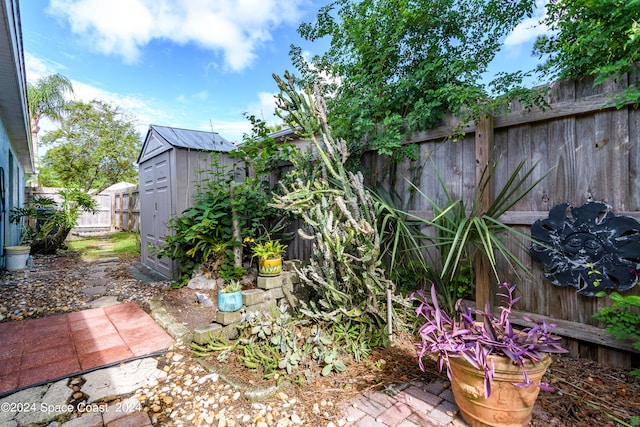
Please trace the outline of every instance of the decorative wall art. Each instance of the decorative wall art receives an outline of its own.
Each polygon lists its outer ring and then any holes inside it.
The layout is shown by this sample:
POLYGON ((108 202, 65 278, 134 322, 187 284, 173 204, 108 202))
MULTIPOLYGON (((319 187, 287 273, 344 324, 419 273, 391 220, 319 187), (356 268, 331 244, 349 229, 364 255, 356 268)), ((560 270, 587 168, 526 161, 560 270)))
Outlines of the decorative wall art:
POLYGON ((589 202, 579 207, 569 207, 567 203, 557 205, 550 210, 548 219, 536 221, 531 228, 531 235, 537 242, 532 245, 530 252, 534 259, 543 264, 546 278, 556 286, 574 286, 579 294, 587 296, 595 296, 598 292, 606 290, 624 291, 630 289, 637 283, 640 272, 640 223, 632 217, 614 215, 607 204, 600 202, 589 202))

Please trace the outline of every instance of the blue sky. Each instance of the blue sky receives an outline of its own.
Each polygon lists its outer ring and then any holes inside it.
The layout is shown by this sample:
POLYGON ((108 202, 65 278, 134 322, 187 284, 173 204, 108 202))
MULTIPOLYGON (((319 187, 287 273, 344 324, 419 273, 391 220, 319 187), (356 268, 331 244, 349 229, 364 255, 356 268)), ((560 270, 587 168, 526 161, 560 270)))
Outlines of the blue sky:
MULTIPOLYGON (((243 116, 245 112, 261 117, 269 123, 275 123, 273 97, 277 89, 271 73, 282 74, 286 69, 294 71, 288 54, 290 44, 295 44, 312 54, 320 53, 325 46, 306 42, 299 37, 296 30, 301 22, 312 21, 318 9, 330 1, 310 0, 63 0, 22 0, 20 6, 24 50, 28 81, 34 82, 40 77, 55 73, 63 74, 73 82, 76 100, 88 101, 95 98, 119 107, 136 118, 137 127, 143 139, 150 124, 202 130, 214 130, 230 141, 241 141, 243 133, 250 131, 250 125, 243 116)), ((532 40, 545 29, 536 26, 539 16, 523 24, 505 39, 505 45, 492 70, 513 71, 530 67, 536 60, 530 56, 532 40)), ((43 132, 53 128, 53 124, 42 123, 43 132)))

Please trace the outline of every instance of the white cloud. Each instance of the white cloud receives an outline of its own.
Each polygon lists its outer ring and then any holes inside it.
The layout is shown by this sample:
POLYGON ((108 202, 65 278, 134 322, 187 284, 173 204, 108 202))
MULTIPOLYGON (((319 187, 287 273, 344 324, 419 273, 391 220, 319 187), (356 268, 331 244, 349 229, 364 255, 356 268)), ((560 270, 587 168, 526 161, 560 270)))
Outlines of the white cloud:
POLYGON ((243 135, 251 132, 251 126, 248 120, 242 119, 244 120, 230 121, 225 121, 213 120, 200 126, 199 125, 199 130, 211 132, 211 131, 219 133, 224 138, 234 143, 241 143, 243 135))
POLYGON ((514 29, 506 38, 503 44, 507 47, 514 47, 523 45, 535 40, 539 36, 550 32, 546 25, 540 23, 540 18, 533 18, 527 18, 517 26, 514 29))
POLYGON ((126 63, 134 63, 140 59, 142 49, 153 40, 161 39, 168 40, 180 45, 190 43, 223 55, 223 68, 238 71, 251 66, 256 57, 256 49, 271 41, 271 31, 284 24, 296 24, 300 15, 299 9, 306 0, 237 0, 233 1, 207 0, 172 1, 166 0, 51 0, 48 12, 68 22, 71 31, 81 36, 88 46, 101 53, 121 56, 126 63))
POLYGON ((183 104, 192 104, 194 100, 200 102, 207 100, 209 96, 208 92, 205 90, 195 93, 189 95, 181 94, 176 97, 176 102, 183 104))
POLYGON ((249 105, 247 109, 247 113, 254 115, 268 123, 273 122, 275 115, 275 93, 261 92, 257 94, 258 98, 258 101, 249 105))
POLYGON ((524 19, 521 23, 517 25, 511 33, 507 35, 504 41, 504 46, 508 48, 512 48, 531 43, 539 36, 548 33, 549 31, 548 27, 540 22, 546 17, 546 5, 549 0, 541 0, 535 3, 537 4, 532 17, 524 19))
POLYGON ((61 64, 37 57, 28 52, 24 52, 26 73, 28 82, 32 83, 41 78, 55 73, 64 68, 61 64))
MULTIPOLYGON (((143 138, 146 133, 150 123, 163 123, 163 121, 171 119, 171 115, 164 111, 153 106, 159 104, 157 100, 145 98, 141 95, 132 94, 124 95, 108 91, 95 86, 72 79, 71 81, 74 91, 73 95, 66 95, 71 99, 78 101, 88 102, 95 99, 108 103, 114 107, 118 108, 124 113, 135 117, 136 128, 143 138)), ((47 61, 25 52, 25 57, 27 80, 34 83, 41 77, 61 72, 64 68, 60 64, 47 61)), ((43 134, 58 128, 57 124, 45 119, 40 126, 43 134)))

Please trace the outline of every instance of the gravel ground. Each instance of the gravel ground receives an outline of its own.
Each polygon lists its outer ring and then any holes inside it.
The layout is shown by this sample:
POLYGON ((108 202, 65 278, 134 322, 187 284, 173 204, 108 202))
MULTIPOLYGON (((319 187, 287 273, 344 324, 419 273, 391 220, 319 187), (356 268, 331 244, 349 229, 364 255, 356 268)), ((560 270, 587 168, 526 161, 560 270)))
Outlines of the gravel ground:
MULTIPOLYGON (((142 407, 150 416, 155 426, 193 426, 208 425, 232 427, 237 426, 336 426, 345 424, 338 421, 338 411, 333 402, 322 398, 321 394, 316 394, 317 400, 309 403, 308 396, 302 401, 297 387, 291 387, 275 392, 269 399, 253 403, 245 398, 240 388, 232 386, 218 374, 204 368, 185 343, 178 343, 162 356, 158 356, 159 367, 167 372, 167 378, 162 382, 134 392, 142 407)), ((117 297, 120 302, 134 301, 148 311, 150 301, 153 297, 170 291, 170 284, 166 282, 147 283, 132 277, 129 269, 138 260, 120 260, 113 258, 94 260, 84 260, 74 252, 64 252, 54 256, 34 256, 31 269, 12 273, 5 271, 0 274, 0 323, 42 317, 90 308, 92 301, 105 296, 117 297)))

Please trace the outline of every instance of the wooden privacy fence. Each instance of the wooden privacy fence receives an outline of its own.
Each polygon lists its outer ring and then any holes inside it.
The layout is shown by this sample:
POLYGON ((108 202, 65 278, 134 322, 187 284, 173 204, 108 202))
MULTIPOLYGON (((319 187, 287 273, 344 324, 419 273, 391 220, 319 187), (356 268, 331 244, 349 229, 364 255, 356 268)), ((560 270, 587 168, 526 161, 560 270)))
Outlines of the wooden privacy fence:
MULTIPOLYGON (((84 212, 78 220, 78 225, 71 231, 75 233, 85 233, 105 231, 109 231, 111 226, 111 195, 108 193, 101 193, 93 196, 97 203, 96 211, 93 213, 84 212)), ((62 202, 62 198, 59 194, 60 188, 43 187, 27 188, 27 197, 30 198, 37 196, 47 197, 59 204, 62 202)))
POLYGON ((138 186, 133 189, 122 191, 115 191, 111 192, 111 229, 114 231, 121 231, 140 232, 140 203, 138 186))
MULTIPOLYGON (((510 174, 522 160, 526 160, 526 169, 538 164, 528 183, 550 172, 537 187, 501 218, 503 222, 524 233, 530 234, 530 227, 535 220, 547 218, 550 208, 562 202, 578 207, 589 201, 602 201, 610 205, 616 215, 628 215, 640 220, 640 111, 629 106, 619 109, 603 106, 610 100, 609 96, 625 89, 629 83, 638 82, 638 75, 593 88, 592 79, 559 82, 551 85, 550 109, 526 111, 517 103, 512 103, 510 114, 482 119, 477 126, 467 126, 464 139, 458 142, 447 139, 455 127, 451 125, 413 134, 406 143, 415 143, 419 146, 420 160, 408 161, 392 169, 384 157, 370 155, 366 161, 370 186, 381 185, 393 188, 401 198, 400 205, 425 218, 433 218, 428 202, 410 191, 409 181, 413 183, 432 199, 443 202, 446 198, 436 173, 439 173, 452 196, 464 200, 466 207, 471 205, 481 169, 491 160, 501 159, 489 193, 495 196, 504 187, 510 174)), ((532 273, 532 277, 515 277, 503 260, 499 263, 504 273, 500 280, 518 284, 518 291, 523 297, 517 306, 520 316, 528 314, 537 319, 546 318, 559 325, 558 332, 567 337, 570 351, 574 356, 588 357, 603 363, 625 366, 638 363, 639 359, 630 344, 619 341, 608 335, 592 316, 603 307, 611 305, 609 299, 580 296, 573 287, 557 287, 544 278, 542 267, 531 259, 528 250, 511 241, 510 248, 532 273)), ((482 305, 496 293, 498 287, 481 265, 478 272, 476 301, 482 305)), ((640 295, 640 286, 635 286, 628 294, 640 295)))
MULTIPOLYGON (((124 231, 139 232, 140 214, 138 191, 137 185, 135 188, 120 190, 105 191, 93 196, 97 203, 96 213, 83 212, 78 221, 78 225, 71 231, 76 234, 82 234, 115 231, 124 231)), ((49 197, 58 203, 62 202, 62 198, 58 194, 61 189, 57 188, 41 187, 27 189, 28 197, 40 196, 49 197)))

